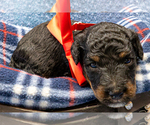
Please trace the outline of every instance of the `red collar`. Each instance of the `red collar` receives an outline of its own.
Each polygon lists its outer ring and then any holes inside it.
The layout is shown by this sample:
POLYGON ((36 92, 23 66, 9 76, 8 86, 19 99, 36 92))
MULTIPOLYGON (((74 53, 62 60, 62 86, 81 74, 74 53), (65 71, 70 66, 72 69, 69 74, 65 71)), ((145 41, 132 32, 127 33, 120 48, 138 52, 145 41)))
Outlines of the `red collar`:
POLYGON ((53 18, 49 23, 47 26, 48 29, 63 46, 66 56, 66 57, 68 60, 71 73, 73 78, 75 78, 80 86, 84 86, 85 84, 86 79, 85 78, 83 75, 82 70, 82 68, 79 62, 77 65, 76 65, 71 54, 71 49, 70 51, 73 41, 74 43, 72 31, 75 30, 82 30, 90 26, 95 25, 95 24, 77 23, 71 26, 70 13, 70 0, 57 0, 56 4, 54 6, 52 11, 56 11, 56 15, 53 18), (69 10, 67 13, 66 10, 69 10), (65 7, 65 11, 64 13, 64 9, 65 7), (58 8, 60 9, 57 9, 58 8))

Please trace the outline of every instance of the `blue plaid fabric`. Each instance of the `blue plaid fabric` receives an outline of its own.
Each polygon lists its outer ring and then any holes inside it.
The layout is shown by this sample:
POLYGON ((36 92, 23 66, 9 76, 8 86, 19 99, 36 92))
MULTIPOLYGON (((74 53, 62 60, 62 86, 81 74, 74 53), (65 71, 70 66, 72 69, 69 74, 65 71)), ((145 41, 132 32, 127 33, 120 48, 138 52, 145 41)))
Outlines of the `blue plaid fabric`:
MULTIPOLYGON (((31 28, 14 25, 1 21, 0 24, 0 103, 15 106, 28 108, 42 110, 51 110, 69 107, 78 105, 86 103, 96 99, 93 92, 90 87, 82 87, 78 85, 76 80, 72 78, 66 77, 62 77, 46 79, 36 75, 32 75, 21 70, 15 69, 8 66, 11 56, 17 45, 19 41, 25 34, 31 30, 31 28)), ((136 77, 137 87, 137 93, 142 93, 150 90, 150 61, 150 32, 149 28, 145 23, 134 16, 125 17, 121 19, 116 17, 115 22, 128 28, 135 30, 139 35, 140 40, 144 50, 144 60, 138 62, 136 77)), ((128 6, 128 9, 133 10, 133 5, 132 7, 128 6)), ((131 12, 137 11, 137 8, 131 12)))
POLYGON ((127 28, 133 29, 135 31, 139 34, 139 39, 140 37, 141 44, 143 48, 144 53, 144 57, 143 60, 138 62, 138 64, 136 76, 137 92, 137 93, 141 93, 147 91, 149 91, 150 90, 149 86, 150 88, 150 63, 149 65, 150 57, 150 30, 147 26, 143 21, 138 19, 138 18, 131 16, 129 17, 127 17, 117 23, 118 24, 125 26, 127 28))

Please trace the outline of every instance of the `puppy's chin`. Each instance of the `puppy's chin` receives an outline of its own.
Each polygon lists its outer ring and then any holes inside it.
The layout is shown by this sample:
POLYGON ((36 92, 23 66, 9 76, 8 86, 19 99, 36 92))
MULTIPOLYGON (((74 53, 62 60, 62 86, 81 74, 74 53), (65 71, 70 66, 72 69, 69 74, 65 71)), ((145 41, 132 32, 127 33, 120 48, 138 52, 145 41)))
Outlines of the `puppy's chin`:
POLYGON ((127 104, 124 102, 119 102, 117 103, 116 103, 112 104, 114 103, 108 104, 108 107, 114 108, 118 108, 123 107, 127 104))

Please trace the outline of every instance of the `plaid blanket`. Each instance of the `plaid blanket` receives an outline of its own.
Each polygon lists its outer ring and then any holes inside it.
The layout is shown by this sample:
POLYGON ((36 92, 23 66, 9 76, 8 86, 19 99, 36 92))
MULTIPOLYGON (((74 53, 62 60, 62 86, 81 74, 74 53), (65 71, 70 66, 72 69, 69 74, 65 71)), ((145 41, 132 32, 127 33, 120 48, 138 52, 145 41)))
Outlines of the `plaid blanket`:
MULTIPOLYGON (((78 85, 76 80, 72 78, 68 77, 62 77, 45 79, 36 75, 32 75, 28 73, 21 70, 15 69, 8 66, 11 56, 17 45, 19 41, 25 34, 32 29, 28 27, 19 26, 8 23, 1 21, 0 24, 0 103, 10 105, 34 109, 43 110, 51 110, 69 107, 78 105, 89 102, 96 99, 93 92, 90 87, 82 87, 78 85)), ((150 59, 150 30, 146 23, 134 16, 125 17, 121 18, 115 18, 115 22, 128 28, 135 30, 139 35, 140 40, 144 50, 144 60, 138 62, 138 66, 136 75, 137 89, 137 93, 142 93, 150 90, 150 63, 149 65, 150 59)), ((133 10, 129 5, 128 9, 132 10, 132 13, 136 12, 138 8, 133 10)))

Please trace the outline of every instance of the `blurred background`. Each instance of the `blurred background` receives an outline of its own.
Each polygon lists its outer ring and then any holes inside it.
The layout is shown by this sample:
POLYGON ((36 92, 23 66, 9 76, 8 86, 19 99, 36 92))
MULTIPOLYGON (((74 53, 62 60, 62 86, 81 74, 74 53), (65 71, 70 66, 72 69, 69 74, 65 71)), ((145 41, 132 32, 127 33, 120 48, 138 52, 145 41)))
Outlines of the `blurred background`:
MULTIPOLYGON (((73 13, 71 14, 71 18, 75 20, 80 21, 87 23, 96 23, 104 21, 110 22, 114 22, 114 24, 116 20, 121 19, 124 17, 131 16, 135 16, 142 20, 149 26, 150 26, 150 14, 149 16, 150 9, 150 1, 148 0, 71 0, 71 8, 73 13), (135 13, 120 13, 119 11, 123 9, 123 7, 130 6, 130 5, 136 7, 141 8, 135 13)), ((50 20, 54 15, 54 13, 48 13, 48 12, 52 7, 55 4, 56 0, 1 0, 0 3, 0 20, 4 22, 21 26, 31 27, 32 28, 41 23, 50 20)))
MULTIPOLYGON (((150 10, 150 1, 148 0, 71 0, 71 7, 74 11, 75 10, 82 12, 115 12, 122 8, 122 7, 127 6, 133 4, 140 7, 145 9, 145 11, 149 12, 150 10)), ((28 13, 27 12, 31 13, 36 12, 45 12, 51 9, 51 8, 54 4, 57 1, 55 0, 1 0, 0 3, 0 11, 3 12, 8 13, 17 12, 21 13, 20 12, 28 13)))

